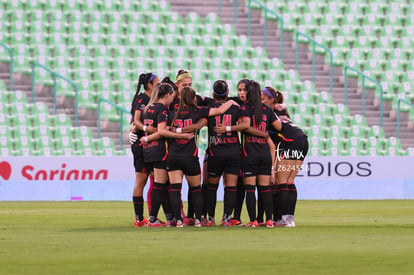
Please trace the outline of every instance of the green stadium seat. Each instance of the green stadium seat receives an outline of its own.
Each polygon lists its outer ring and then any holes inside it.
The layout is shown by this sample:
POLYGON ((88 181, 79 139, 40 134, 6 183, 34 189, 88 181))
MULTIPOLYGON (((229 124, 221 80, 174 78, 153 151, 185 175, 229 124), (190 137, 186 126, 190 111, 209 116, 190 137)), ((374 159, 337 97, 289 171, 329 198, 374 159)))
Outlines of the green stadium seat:
POLYGON ((191 13, 188 13, 185 19, 185 20, 187 24, 190 23, 201 25, 203 24, 202 19, 200 15, 194 12, 189 12, 191 13))

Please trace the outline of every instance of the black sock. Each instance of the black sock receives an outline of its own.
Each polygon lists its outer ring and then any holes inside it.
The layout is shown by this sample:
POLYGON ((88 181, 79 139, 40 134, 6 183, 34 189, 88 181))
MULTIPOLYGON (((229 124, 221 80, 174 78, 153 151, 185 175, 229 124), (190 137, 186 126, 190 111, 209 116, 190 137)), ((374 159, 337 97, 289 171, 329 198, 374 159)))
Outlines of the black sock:
POLYGON ((279 185, 278 186, 278 191, 279 195, 278 200, 280 207, 281 216, 286 215, 288 214, 289 206, 289 192, 288 185, 286 184, 281 184, 279 185))
MULTIPOLYGON (((227 187, 224 188, 223 203, 224 204, 223 211, 223 217, 225 217, 227 212, 228 203, 226 202, 228 202, 227 191, 227 187)), ((230 210, 233 211, 233 210, 234 209, 230 210)))
POLYGON ((257 217, 257 221, 260 223, 264 222, 263 218, 264 214, 264 211, 262 197, 261 197, 262 195, 260 191, 260 187, 259 185, 258 190, 259 190, 257 200, 257 206, 258 210, 257 217))
POLYGON ((295 184, 293 183, 289 184, 288 183, 289 195, 289 209, 288 214, 294 216, 297 200, 297 189, 295 184))
POLYGON ((278 197, 277 192, 273 192, 275 193, 272 193, 273 201, 273 220, 275 221, 280 219, 280 217, 278 217, 278 197))
POLYGON ((224 208, 224 213, 223 217, 226 221, 230 219, 232 213, 237 199, 237 191, 236 187, 226 187, 225 189, 224 208))
MULTIPOLYGON (((266 215, 266 221, 272 219, 273 207, 273 200, 270 186, 259 186, 259 192, 261 200, 261 203, 263 211, 266 215)), ((262 217, 263 219, 263 215, 262 213, 262 217)))
POLYGON ((237 189, 237 195, 236 202, 234 210, 233 218, 239 220, 241 220, 241 213, 245 196, 245 187, 243 183, 243 179, 240 177, 238 178, 237 189))
POLYGON ((164 188, 163 194, 162 197, 162 202, 161 200, 163 210, 167 220, 172 220, 173 216, 173 214, 170 202, 169 191, 169 183, 167 182, 164 188))
POLYGON ((172 183, 170 187, 170 202, 172 210, 173 213, 175 218, 178 220, 182 220, 181 211, 181 195, 182 183, 172 183))
POLYGON ((208 183, 207 200, 207 210, 210 221, 211 220, 215 217, 215 211, 217 198, 217 194, 218 184, 216 184, 208 183))
POLYGON ((141 221, 142 221, 144 217, 143 216, 143 207, 144 201, 142 196, 133 196, 133 201, 135 216, 136 220, 141 221))
MULTIPOLYGON (((193 204, 192 193, 189 189, 187 199, 188 208, 187 209, 187 217, 190 218, 194 218, 194 209, 193 204)), ((191 187, 188 188, 191 189, 191 187)))
POLYGON ((163 194, 165 188, 165 184, 157 183, 159 182, 154 182, 151 197, 151 204, 150 217, 150 221, 151 223, 155 222, 156 219, 160 208, 163 194))
POLYGON ((202 216, 207 217, 207 203, 208 199, 207 198, 208 184, 204 184, 204 182, 202 186, 201 189, 202 187, 203 201, 204 201, 203 205, 202 216))
POLYGON ((192 187, 190 187, 190 192, 192 192, 192 197, 193 205, 195 213, 195 217, 200 220, 201 218, 202 211, 204 202, 203 201, 203 196, 202 192, 201 187, 199 184, 198 186, 192 187))
POLYGON ((251 222, 255 221, 256 219, 256 199, 255 190, 256 186, 254 185, 245 185, 246 195, 246 205, 249 217, 251 222))

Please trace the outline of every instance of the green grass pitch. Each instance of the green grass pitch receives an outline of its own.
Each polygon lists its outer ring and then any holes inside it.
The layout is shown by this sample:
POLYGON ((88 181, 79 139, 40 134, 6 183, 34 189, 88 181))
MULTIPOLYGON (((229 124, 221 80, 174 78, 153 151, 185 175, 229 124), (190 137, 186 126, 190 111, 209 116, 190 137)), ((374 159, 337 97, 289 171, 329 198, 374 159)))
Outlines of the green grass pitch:
MULTIPOLYGON (((287 274, 410 274, 414 271, 414 200, 388 200, 384 201, 298 201, 296 215, 297 228, 222 228, 218 226, 214 228, 134 228, 132 202, 0 202, 0 274, 262 274, 266 273, 287 274)), ((222 204, 218 204, 217 213, 222 213, 222 204)), ((247 221, 245 208, 243 220, 247 221)))

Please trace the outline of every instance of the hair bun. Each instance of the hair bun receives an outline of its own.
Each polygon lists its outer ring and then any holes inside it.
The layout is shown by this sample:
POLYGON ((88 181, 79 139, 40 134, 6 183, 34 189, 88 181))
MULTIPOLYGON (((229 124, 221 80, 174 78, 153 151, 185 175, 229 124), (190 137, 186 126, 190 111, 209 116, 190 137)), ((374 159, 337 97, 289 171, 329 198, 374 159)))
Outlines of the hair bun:
POLYGON ((228 85, 226 81, 224 80, 217 80, 213 85, 213 90, 214 94, 221 96, 223 96, 227 94, 228 90, 228 85))

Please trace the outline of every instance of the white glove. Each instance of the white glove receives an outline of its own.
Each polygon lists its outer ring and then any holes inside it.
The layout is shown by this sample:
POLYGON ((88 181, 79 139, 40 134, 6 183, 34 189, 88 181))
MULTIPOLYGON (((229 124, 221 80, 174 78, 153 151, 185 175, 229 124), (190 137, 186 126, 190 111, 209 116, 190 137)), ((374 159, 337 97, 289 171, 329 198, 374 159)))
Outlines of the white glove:
POLYGON ((138 136, 138 135, 130 131, 129 134, 129 140, 130 144, 134 144, 135 142, 136 140, 137 142, 138 136))

